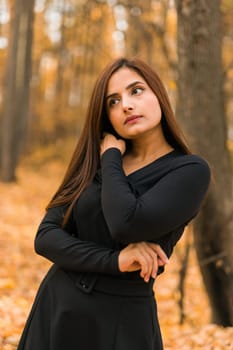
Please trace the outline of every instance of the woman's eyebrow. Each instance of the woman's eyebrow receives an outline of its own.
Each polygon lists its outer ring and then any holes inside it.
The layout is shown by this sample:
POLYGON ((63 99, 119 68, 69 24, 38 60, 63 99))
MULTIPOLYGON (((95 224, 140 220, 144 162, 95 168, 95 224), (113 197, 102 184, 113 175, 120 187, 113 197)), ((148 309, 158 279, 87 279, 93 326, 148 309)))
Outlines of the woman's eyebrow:
MULTIPOLYGON (((126 85, 126 90, 128 90, 135 86, 136 85, 140 83, 141 84, 145 84, 141 81, 135 81, 131 83, 127 86, 126 85)), ((118 96, 118 93, 113 93, 109 94, 107 97, 106 95, 106 100, 112 97, 117 96, 118 96)))

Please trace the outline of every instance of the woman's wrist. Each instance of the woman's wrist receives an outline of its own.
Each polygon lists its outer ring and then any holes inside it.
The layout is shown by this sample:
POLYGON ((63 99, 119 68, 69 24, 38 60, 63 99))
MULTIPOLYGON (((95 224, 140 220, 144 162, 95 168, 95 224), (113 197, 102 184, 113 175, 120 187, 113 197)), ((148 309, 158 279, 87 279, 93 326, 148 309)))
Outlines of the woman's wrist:
POLYGON ((110 134, 106 134, 103 139, 100 146, 100 153, 101 157, 108 149, 114 148, 118 149, 121 153, 123 155, 125 151, 126 148, 125 141, 121 139, 117 139, 114 135, 110 134))

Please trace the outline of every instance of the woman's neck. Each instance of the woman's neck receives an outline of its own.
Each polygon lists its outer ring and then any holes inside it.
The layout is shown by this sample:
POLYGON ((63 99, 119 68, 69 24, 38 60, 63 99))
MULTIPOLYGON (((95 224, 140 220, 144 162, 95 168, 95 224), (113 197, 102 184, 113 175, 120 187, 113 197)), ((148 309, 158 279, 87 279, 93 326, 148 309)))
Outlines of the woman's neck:
POLYGON ((130 149, 125 154, 123 158, 123 167, 126 175, 128 175, 136 170, 145 166, 149 164, 157 159, 162 156, 172 151, 174 149, 168 143, 165 138, 162 132, 157 134, 159 135, 152 134, 141 137, 138 137, 132 140, 131 141, 130 149))
POLYGON ((144 136, 136 138, 132 140, 131 141, 131 147, 128 156, 131 158, 137 159, 141 161, 146 161, 151 159, 155 159, 173 150, 171 146, 166 140, 162 132, 156 134, 152 133, 147 133, 147 135, 142 135, 144 136))

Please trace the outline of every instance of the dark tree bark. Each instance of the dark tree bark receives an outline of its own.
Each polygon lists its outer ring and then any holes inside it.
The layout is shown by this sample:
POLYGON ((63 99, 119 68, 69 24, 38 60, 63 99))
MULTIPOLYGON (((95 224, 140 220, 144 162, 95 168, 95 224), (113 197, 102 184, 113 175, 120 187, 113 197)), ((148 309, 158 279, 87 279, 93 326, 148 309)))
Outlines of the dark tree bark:
POLYGON ((233 326, 233 214, 232 177, 229 155, 226 146, 226 130, 222 76, 221 47, 222 43, 221 26, 220 0, 195 0, 176 0, 178 17, 178 54, 179 70, 177 115, 183 125, 194 151, 205 157, 209 162, 212 169, 212 183, 201 213, 195 222, 195 244, 201 270, 211 305, 213 321, 224 326, 233 326))
POLYGON ((20 153, 25 139, 28 112, 29 98, 29 90, 31 70, 31 54, 33 30, 33 18, 34 0, 16 0, 14 4, 13 15, 11 26, 11 33, 5 81, 6 85, 5 89, 1 131, 1 138, 0 143, 1 153, 0 158, 1 180, 6 182, 15 180, 15 171, 20 153))
POLYGON ((144 0, 143 2, 139 0, 124 0, 123 3, 127 11, 128 15, 128 28, 126 32, 126 56, 136 56, 138 55, 142 58, 146 58, 147 62, 151 63, 153 58, 153 49, 152 51, 153 43, 153 29, 145 21, 144 17, 150 13, 151 9, 151 0, 144 0))

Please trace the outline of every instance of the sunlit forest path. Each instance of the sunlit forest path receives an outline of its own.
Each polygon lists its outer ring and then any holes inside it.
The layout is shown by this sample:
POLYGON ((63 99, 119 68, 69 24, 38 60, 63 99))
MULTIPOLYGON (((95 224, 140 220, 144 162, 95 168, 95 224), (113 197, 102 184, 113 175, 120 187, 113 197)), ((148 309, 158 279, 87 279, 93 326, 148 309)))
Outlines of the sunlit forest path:
MULTIPOLYGON (((18 181, 14 184, 0 184, 1 201, 0 206, 1 215, 0 230, 0 252, 1 256, 0 277, 0 350, 11 350, 16 349, 19 338, 39 284, 51 264, 34 253, 33 244, 35 233, 44 211, 45 206, 55 190, 64 173, 67 162, 68 151, 65 151, 60 144, 55 146, 58 154, 62 154, 62 157, 55 157, 49 149, 34 154, 24 161, 18 170, 18 181)), ((197 266, 194 251, 191 250, 185 287, 184 309, 185 319, 183 325, 179 325, 180 312, 178 304, 180 294, 178 288, 179 281, 178 276, 180 267, 178 253, 174 254, 164 274, 158 278, 155 289, 158 305, 160 321, 166 350, 233 350, 233 328, 221 328, 209 323, 210 311, 197 266)), ((181 253, 187 236, 192 234, 187 232, 185 236, 175 251, 181 253)))

